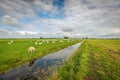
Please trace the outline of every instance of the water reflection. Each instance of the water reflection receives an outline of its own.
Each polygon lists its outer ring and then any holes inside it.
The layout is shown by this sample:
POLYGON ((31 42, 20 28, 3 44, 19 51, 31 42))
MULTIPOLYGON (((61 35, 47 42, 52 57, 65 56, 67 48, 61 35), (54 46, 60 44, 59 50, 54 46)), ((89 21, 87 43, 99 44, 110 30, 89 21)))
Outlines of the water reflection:
POLYGON ((20 80, 39 80, 37 78, 32 75, 28 75, 21 77, 20 80))
POLYGON ((31 67, 34 63, 36 59, 32 59, 31 62, 30 60, 28 66, 31 67))

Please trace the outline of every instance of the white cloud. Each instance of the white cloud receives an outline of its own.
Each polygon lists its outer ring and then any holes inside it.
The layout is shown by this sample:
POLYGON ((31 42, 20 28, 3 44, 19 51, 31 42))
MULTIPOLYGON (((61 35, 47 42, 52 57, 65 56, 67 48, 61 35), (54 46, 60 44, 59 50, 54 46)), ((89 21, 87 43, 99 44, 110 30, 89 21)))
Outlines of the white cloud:
POLYGON ((19 30, 12 32, 18 34, 22 37, 40 37, 38 36, 47 37, 61 37, 65 36, 74 37, 82 37, 86 36, 90 37, 107 36, 115 36, 120 37, 120 35, 118 35, 120 30, 120 22, 119 24, 120 19, 119 15, 120 13, 120 9, 118 5, 119 5, 120 1, 118 0, 65 0, 64 5, 64 6, 60 11, 63 13, 60 15, 64 15, 64 17, 59 19, 52 17, 54 18, 43 18, 36 15, 39 11, 40 12, 44 13, 50 16, 54 16, 57 13, 59 13, 59 10, 57 6, 54 6, 52 2, 53 0, 30 0, 11 0, 13 1, 7 0, 1 0, 0 5, 0 11, 3 11, 3 14, 5 14, 2 18, 2 22, 8 25, 13 25, 13 26, 21 24, 19 22, 19 21, 22 17, 22 19, 27 17, 28 18, 33 18, 33 20, 32 22, 28 24, 24 24, 24 27, 23 27, 19 30))
POLYGON ((21 35, 25 35, 26 34, 25 31, 17 31, 17 33, 19 33, 21 35))
POLYGON ((21 35, 27 35, 25 34, 33 35, 37 35, 38 33, 38 32, 26 31, 18 31, 15 33, 19 33, 21 35))

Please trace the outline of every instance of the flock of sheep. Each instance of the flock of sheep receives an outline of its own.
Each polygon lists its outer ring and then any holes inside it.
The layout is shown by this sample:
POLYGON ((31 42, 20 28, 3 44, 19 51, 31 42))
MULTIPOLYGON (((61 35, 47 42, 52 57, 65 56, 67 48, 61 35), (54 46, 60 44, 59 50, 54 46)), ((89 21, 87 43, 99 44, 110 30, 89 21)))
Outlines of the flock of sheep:
MULTIPOLYGON (((35 43, 36 47, 38 45, 42 45, 44 43, 53 43, 53 44, 57 42, 58 40, 51 40, 53 41, 45 40, 39 40, 35 41, 35 43)), ((32 54, 33 52, 34 54, 35 49, 36 51, 35 47, 31 46, 28 48, 28 52, 32 54)), ((8 40, 8 44, 13 44, 13 40, 9 41, 8 40)), ((64 40, 60 40, 58 41, 62 43, 64 42, 64 40)), ((68 44, 69 43, 73 41, 67 40, 68 44)))

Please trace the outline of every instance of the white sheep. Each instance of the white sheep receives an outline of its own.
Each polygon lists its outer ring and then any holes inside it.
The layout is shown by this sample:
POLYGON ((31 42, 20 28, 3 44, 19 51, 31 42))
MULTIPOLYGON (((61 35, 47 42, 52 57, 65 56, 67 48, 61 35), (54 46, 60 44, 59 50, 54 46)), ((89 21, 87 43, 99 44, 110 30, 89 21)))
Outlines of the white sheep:
POLYGON ((12 43, 13 43, 13 40, 9 41, 12 43))
POLYGON ((11 42, 8 42, 8 44, 11 44, 11 42))
POLYGON ((12 40, 8 42, 8 44, 12 44, 13 42, 13 40, 12 40))
POLYGON ((54 44, 56 41, 53 41, 54 44))
POLYGON ((28 52, 32 54, 33 52, 34 54, 35 48, 36 47, 32 47, 32 46, 28 48, 28 52))
POLYGON ((35 42, 35 45, 39 44, 37 43, 39 42, 35 42))
POLYGON ((43 43, 45 43, 45 40, 42 40, 43 43))
POLYGON ((44 43, 39 43, 39 45, 40 45, 44 43))
POLYGON ((63 40, 60 40, 60 42, 63 42, 63 40))
POLYGON ((69 43, 70 43, 69 39, 68 42, 69 43))
POLYGON ((49 43, 49 41, 46 41, 46 43, 49 43))

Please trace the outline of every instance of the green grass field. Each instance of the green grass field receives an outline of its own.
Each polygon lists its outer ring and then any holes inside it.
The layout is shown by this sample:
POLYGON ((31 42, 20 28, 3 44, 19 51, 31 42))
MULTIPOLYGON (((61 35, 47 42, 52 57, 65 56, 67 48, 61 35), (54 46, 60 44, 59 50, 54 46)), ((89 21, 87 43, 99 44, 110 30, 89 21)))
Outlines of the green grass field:
POLYGON ((59 39, 1 39, 0 42, 0 73, 3 73, 9 69, 22 64, 31 60, 39 58, 51 52, 53 52, 61 49, 74 44, 80 42, 80 40, 71 40, 59 39), (32 54, 31 55, 28 51, 28 49, 30 46, 34 46, 36 49, 34 53, 32 54), (11 40, 14 42, 12 44, 8 44, 8 42, 12 41, 11 40), (35 42, 39 43, 36 45, 35 42), (47 42, 44 41, 47 40, 47 42), (42 43, 42 44, 38 44, 40 43, 42 43))
POLYGON ((120 40, 85 40, 84 42, 78 50, 72 55, 68 61, 67 60, 63 67, 61 67, 58 71, 54 73, 52 78, 50 79, 53 80, 120 80, 120 40))

